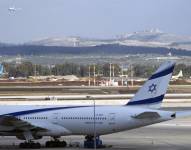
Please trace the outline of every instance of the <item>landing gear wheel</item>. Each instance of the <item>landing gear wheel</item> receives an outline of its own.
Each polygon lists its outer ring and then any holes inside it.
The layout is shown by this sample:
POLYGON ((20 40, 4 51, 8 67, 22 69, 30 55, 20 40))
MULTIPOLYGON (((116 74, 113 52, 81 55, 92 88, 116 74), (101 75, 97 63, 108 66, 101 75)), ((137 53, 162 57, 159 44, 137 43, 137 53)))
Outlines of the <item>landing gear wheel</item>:
POLYGON ((33 146, 33 148, 40 149, 38 148, 42 148, 41 147, 40 143, 34 143, 33 146))
POLYGON ((25 143, 20 143, 19 146, 19 148, 25 149, 26 148, 38 149, 42 147, 41 146, 40 143, 28 142, 23 142, 25 143))
POLYGON ((61 147, 66 147, 67 145, 68 144, 64 141, 61 141, 61 147))
POLYGON ((66 147, 67 145, 67 144, 65 141, 61 141, 57 140, 55 141, 47 141, 45 145, 45 147, 49 148, 60 147, 66 147))

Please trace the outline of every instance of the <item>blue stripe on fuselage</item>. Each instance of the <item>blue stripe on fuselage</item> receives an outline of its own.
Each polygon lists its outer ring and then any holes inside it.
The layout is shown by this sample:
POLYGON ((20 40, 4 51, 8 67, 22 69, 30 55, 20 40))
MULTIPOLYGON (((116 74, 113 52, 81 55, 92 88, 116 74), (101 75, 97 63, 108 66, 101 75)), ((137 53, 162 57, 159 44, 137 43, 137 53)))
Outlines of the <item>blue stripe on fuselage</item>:
POLYGON ((2 115, 1 116, 7 115, 10 116, 19 116, 31 114, 42 112, 51 111, 65 109, 77 108, 86 107, 92 107, 90 106, 69 106, 67 107, 60 107, 46 108, 37 109, 27 110, 15 112, 2 115))
POLYGON ((173 72, 174 66, 174 65, 160 72, 153 74, 149 79, 149 80, 154 79, 165 76, 173 72))
POLYGON ((162 101, 164 97, 164 95, 160 95, 160 96, 152 98, 135 101, 132 101, 127 104, 128 105, 144 105, 151 104, 155 103, 162 102, 162 101))

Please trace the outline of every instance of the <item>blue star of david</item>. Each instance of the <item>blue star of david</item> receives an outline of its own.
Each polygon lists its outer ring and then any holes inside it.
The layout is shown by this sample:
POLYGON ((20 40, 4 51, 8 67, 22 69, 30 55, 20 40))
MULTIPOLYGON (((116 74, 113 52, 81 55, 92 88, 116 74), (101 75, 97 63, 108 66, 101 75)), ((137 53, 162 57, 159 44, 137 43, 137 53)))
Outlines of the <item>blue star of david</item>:
POLYGON ((153 84, 149 86, 149 90, 148 91, 152 93, 155 91, 156 91, 156 87, 157 85, 153 83, 153 84))

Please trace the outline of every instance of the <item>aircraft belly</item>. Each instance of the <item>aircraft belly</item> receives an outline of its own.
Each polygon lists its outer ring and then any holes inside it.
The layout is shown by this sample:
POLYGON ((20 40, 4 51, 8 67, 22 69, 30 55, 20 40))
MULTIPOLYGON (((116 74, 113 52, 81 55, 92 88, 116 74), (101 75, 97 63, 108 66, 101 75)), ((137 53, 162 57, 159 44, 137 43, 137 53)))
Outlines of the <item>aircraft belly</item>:
MULTIPOLYGON (((90 134, 94 134, 94 122, 92 121, 79 121, 77 122, 73 121, 73 122, 71 121, 69 122, 65 122, 64 125, 67 129, 71 131, 72 135, 73 134, 81 135, 79 134, 85 135, 90 134), (76 125, 77 123, 77 127, 76 125)), ((96 121, 95 125, 96 133, 99 134, 105 134, 109 132, 109 134, 111 130, 109 129, 107 124, 104 122, 100 121, 96 121)))

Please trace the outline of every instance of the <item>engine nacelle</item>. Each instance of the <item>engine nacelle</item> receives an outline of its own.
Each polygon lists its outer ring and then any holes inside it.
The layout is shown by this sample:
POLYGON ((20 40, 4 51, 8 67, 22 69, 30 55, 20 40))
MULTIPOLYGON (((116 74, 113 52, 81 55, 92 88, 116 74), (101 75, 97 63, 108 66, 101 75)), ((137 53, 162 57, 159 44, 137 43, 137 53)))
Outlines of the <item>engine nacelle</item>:
MULTIPOLYGON (((25 140, 27 139, 23 136, 25 135, 20 134, 15 136, 17 137, 16 138, 20 140, 25 140)), ((35 140, 42 139, 42 136, 34 135, 33 136, 33 137, 35 140)))

